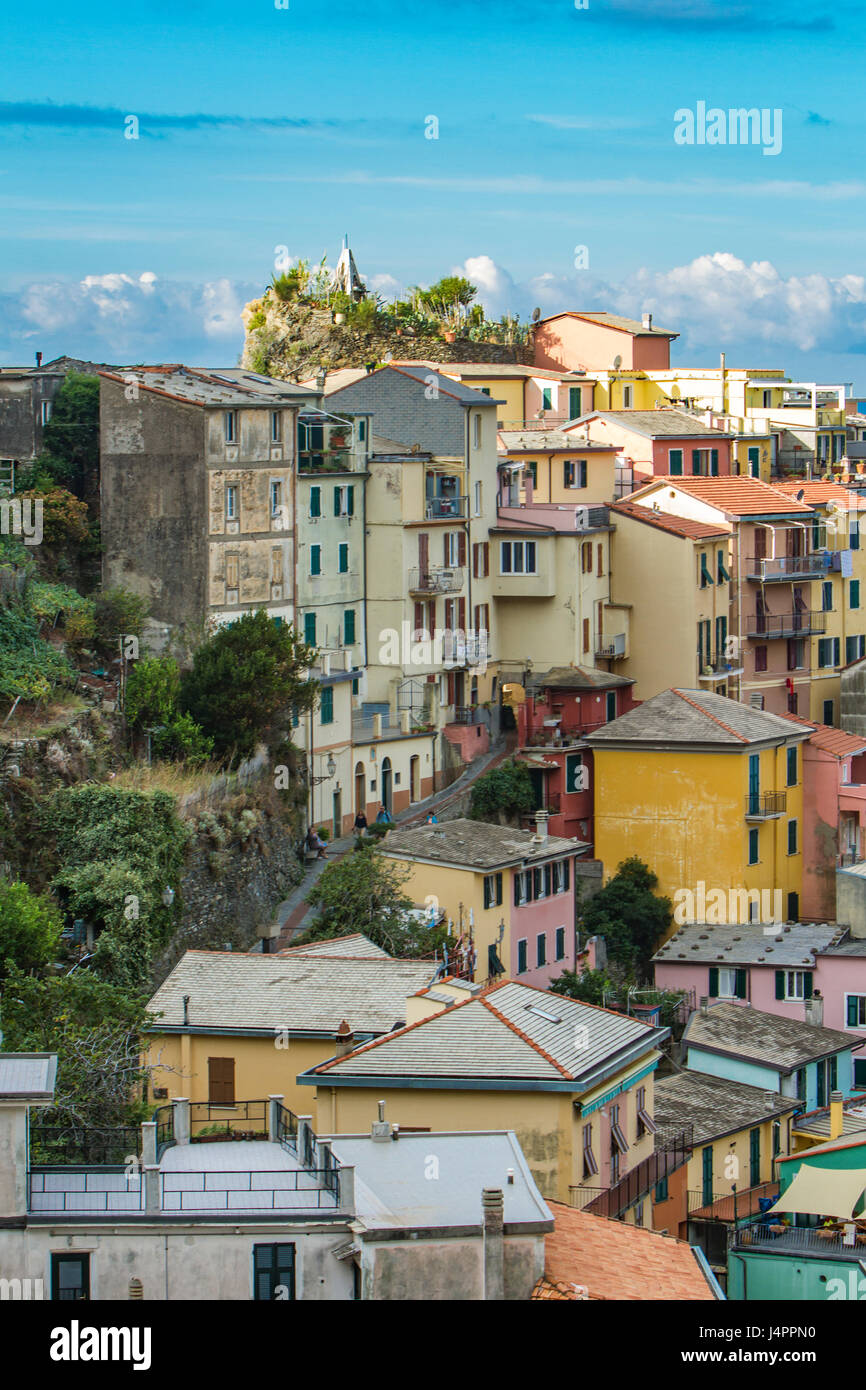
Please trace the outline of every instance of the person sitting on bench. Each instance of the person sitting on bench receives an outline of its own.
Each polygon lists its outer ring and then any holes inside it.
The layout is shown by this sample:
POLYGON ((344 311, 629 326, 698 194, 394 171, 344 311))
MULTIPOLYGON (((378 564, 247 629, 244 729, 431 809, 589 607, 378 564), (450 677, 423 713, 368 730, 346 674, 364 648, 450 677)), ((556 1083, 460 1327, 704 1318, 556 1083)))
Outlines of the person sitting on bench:
POLYGON ((326 842, 320 838, 314 828, 311 827, 306 838, 306 850, 309 852, 317 851, 316 857, 319 859, 328 857, 326 851, 326 842))

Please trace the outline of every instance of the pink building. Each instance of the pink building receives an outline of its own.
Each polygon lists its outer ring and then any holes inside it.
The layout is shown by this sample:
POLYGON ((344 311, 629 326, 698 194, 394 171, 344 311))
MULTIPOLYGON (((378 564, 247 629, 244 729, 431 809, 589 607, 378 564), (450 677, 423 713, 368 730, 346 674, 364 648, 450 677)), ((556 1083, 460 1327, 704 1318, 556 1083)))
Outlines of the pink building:
POLYGON ((836 900, 836 869, 866 859, 866 740, 830 726, 787 715, 791 721, 814 729, 803 748, 803 881, 800 913, 807 919, 835 921, 837 917, 836 900))
POLYGON ((579 369, 609 369, 619 359, 617 370, 667 370, 670 366, 670 343, 680 335, 674 332, 654 327, 651 313, 644 314, 641 321, 610 313, 566 311, 540 320, 534 330, 535 366, 568 371, 579 369))
POLYGON ((517 712, 519 758, 528 766, 535 790, 537 808, 548 809, 550 833, 593 843, 593 754, 584 741, 584 736, 633 708, 632 679, 594 668, 564 667, 533 675, 528 683, 526 699, 517 712))
POLYGON ((626 410, 594 411, 578 424, 570 424, 563 429, 565 434, 588 429, 591 442, 615 446, 633 471, 636 487, 654 477, 725 477, 731 474, 732 435, 710 426, 683 411, 672 408, 655 410, 626 410))
MULTIPOLYGON (((655 984, 660 988, 693 991, 696 999, 706 998, 749 1005, 756 1010, 852 1034, 856 1039, 866 1039, 866 938, 855 938, 847 927, 824 923, 814 924, 791 923, 765 927, 757 923, 726 925, 699 923, 683 926, 653 956, 655 984)), ((855 1084, 866 1087, 866 1059, 855 1058, 855 1084)))

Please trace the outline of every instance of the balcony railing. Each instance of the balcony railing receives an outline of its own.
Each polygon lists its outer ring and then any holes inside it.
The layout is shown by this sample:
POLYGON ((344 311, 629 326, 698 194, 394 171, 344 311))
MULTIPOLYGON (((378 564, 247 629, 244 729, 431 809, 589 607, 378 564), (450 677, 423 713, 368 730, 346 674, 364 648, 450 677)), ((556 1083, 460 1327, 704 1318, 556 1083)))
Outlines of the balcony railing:
POLYGON ((741 665, 728 660, 721 659, 711 663, 700 665, 699 679, 703 681, 718 682, 741 673, 744 669, 741 665))
POLYGON ((427 498, 425 502, 425 519, 432 519, 465 518, 467 501, 465 496, 427 498))
POLYGON ((830 566, 830 553, 820 552, 804 555, 769 558, 765 557, 750 557, 745 560, 746 575, 749 579, 767 582, 781 582, 825 575, 830 566))
POLYGON ((609 1187, 570 1186, 570 1204, 581 1210, 617 1220, 633 1205, 643 1199, 661 1181, 686 1163, 693 1150, 693 1126, 686 1126, 680 1130, 657 1133, 655 1151, 635 1166, 617 1183, 609 1187))
POLYGON ((780 615, 770 614, 760 614, 748 615, 745 620, 746 636, 752 638, 787 638, 824 633, 826 629, 826 612, 803 610, 780 615))
POLYGON ((751 793, 747 796, 745 815, 747 820, 761 820, 775 818, 785 813, 787 801, 787 795, 785 791, 776 791, 778 792, 751 793))
POLYGON ((440 594, 457 593, 464 586, 464 569, 460 567, 451 568, 431 567, 427 569, 413 568, 409 570, 409 591, 413 593, 440 594))
POLYGON ((602 634, 596 636, 595 657, 603 659, 615 659, 624 658, 626 654, 626 633, 612 635, 602 634))
POLYGON ((778 1196, 779 1186, 778 1181, 771 1180, 737 1192, 718 1193, 701 1190, 689 1190, 687 1194, 687 1208, 689 1216, 700 1219, 731 1223, 758 1215, 762 1210, 761 1204, 763 1200, 769 1204, 778 1196))
POLYGON ((738 1250, 755 1248, 779 1255, 800 1254, 848 1259, 860 1262, 866 1261, 866 1232, 857 1227, 851 1236, 838 1229, 810 1228, 789 1226, 782 1228, 781 1220, 766 1218, 741 1226, 731 1233, 731 1247, 738 1250))
POLYGON ((355 471, 354 455, 347 449, 329 451, 307 452, 298 452, 298 471, 302 474, 336 473, 355 471))

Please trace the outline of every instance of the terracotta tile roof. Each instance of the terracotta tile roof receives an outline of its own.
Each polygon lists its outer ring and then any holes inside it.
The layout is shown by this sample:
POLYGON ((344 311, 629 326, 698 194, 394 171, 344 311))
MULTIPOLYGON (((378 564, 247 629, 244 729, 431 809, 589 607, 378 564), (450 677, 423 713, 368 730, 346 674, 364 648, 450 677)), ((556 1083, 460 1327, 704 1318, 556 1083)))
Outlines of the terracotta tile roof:
MULTIPOLYGON (((703 478, 699 477, 669 475, 648 485, 654 490, 666 483, 733 516, 738 516, 805 513, 811 515, 812 509, 804 503, 782 493, 778 489, 755 478, 740 476, 703 478)), ((647 489, 641 489, 636 495, 647 495, 647 489)))
POLYGON ((814 746, 839 758, 844 758, 866 751, 866 739, 848 733, 833 726, 829 726, 788 713, 782 713, 780 717, 787 719, 791 722, 812 729, 808 742, 814 746))
POLYGON ((816 506, 824 504, 832 500, 847 502, 858 497, 858 493, 837 483, 818 480, 795 480, 775 481, 771 486, 788 496, 797 497, 800 492, 804 493, 803 500, 807 505, 816 506))
POLYGON ((590 1300, 673 1300, 714 1301, 714 1295, 690 1246, 685 1242, 658 1232, 583 1212, 549 1200, 548 1205, 554 1216, 555 1230, 545 1238, 545 1281, 555 1287, 577 1284, 587 1287, 590 1300))
POLYGON ((682 538, 700 540, 729 535, 732 529, 728 523, 710 524, 680 517, 654 510, 649 507, 627 502, 610 504, 610 511, 620 514, 682 538))
POLYGON ((535 1286, 531 1295, 531 1300, 549 1300, 586 1301, 589 1296, 584 1286, 569 1283, 565 1281, 553 1281, 542 1276, 535 1286))
POLYGON ((655 327, 644 327, 643 322, 628 317, 603 311, 563 311, 540 320, 541 324, 563 317, 576 318, 621 331, 629 333, 633 336, 659 336, 673 339, 679 336, 678 332, 655 327))

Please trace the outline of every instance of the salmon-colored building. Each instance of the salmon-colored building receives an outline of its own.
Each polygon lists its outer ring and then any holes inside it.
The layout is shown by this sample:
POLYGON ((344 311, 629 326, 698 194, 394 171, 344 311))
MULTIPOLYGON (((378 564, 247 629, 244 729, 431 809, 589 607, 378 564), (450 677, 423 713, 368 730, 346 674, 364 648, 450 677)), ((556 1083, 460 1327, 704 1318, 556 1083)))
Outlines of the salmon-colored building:
POLYGON ((566 371, 608 368, 631 370, 667 370, 670 366, 670 344, 679 334, 653 326, 652 314, 645 313, 640 321, 612 313, 567 311, 538 321, 534 335, 535 367, 566 371))
POLYGON ((786 715, 793 723, 808 726, 813 730, 803 748, 803 866, 802 915, 807 921, 836 921, 836 868, 862 861, 866 849, 866 740, 833 727, 786 715))
POLYGON ((632 470, 636 487, 658 476, 699 477, 730 476, 733 435, 711 426, 687 412, 670 408, 665 409, 596 411, 564 427, 563 433, 585 436, 594 444, 614 446, 622 457, 622 466, 632 470))

